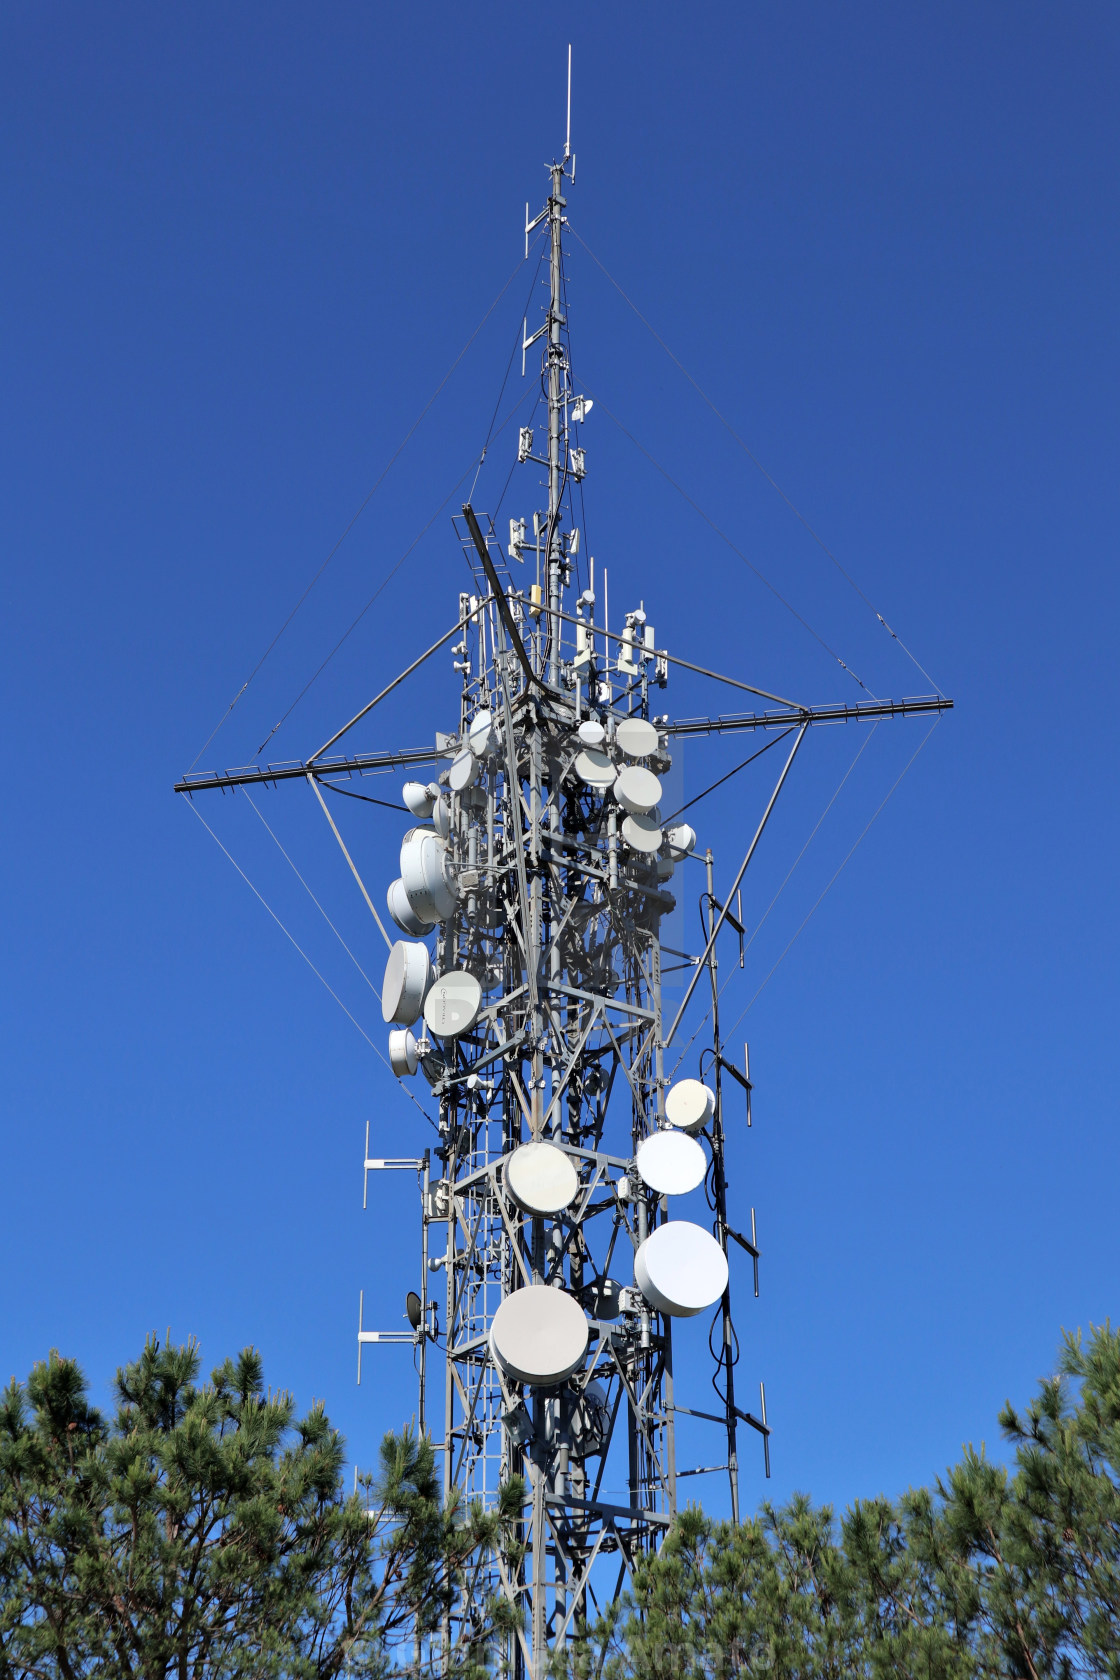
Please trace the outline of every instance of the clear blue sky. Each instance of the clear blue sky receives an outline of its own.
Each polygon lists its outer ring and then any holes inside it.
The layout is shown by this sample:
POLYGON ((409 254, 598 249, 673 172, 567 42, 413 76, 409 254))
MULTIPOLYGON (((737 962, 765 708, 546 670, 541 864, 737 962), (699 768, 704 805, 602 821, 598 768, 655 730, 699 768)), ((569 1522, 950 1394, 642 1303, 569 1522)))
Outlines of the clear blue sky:
MULTIPOLYGON (((389 1329, 415 1276, 416 1207, 407 1180, 360 1195, 363 1128, 386 1153, 422 1148, 424 1122, 172 789, 520 258, 524 201, 539 204, 562 132, 564 48, 575 43, 573 224, 955 702, 746 1018, 756 1085, 755 1129, 731 1140, 732 1201, 759 1209, 763 1297, 738 1274, 742 1383, 768 1382, 777 1498, 798 1486, 837 1502, 930 1479, 1053 1365, 1060 1329, 1118 1315, 1116 1046, 1117 10, 1104 4, 572 5, 554 37, 544 7, 46 4, 6 9, 0 58, 3 387, 4 704, 10 753, 3 833, 4 1133, 0 1371, 22 1373, 52 1345, 78 1356, 100 1389, 151 1328, 198 1335, 208 1361, 255 1342, 272 1381, 324 1399, 362 1462, 413 1407, 408 1352, 373 1354, 354 1388, 358 1287, 389 1329)), ((587 536, 611 576, 612 617, 641 598, 673 651, 813 702, 861 697, 853 681, 651 468, 603 411, 611 409, 877 694, 928 686, 573 241, 569 289, 577 379, 604 404, 588 423, 587 536)), ((529 288, 522 270, 211 749, 206 766, 244 763, 481 448, 529 288)), ((453 618, 463 563, 441 515, 268 749, 274 758, 303 756, 453 618)), ((884 724, 864 752, 727 992, 729 1022, 756 992, 922 738, 922 722, 884 724)), ((214 797, 201 810, 358 1019, 379 1037, 379 1008, 247 804, 214 797)), ((263 791, 256 803, 376 980, 380 946, 308 795, 263 791)), ((840 729, 811 736, 745 901, 755 925, 863 740, 840 729)), ((384 712, 363 745, 424 742, 454 709, 447 660, 384 712)), ((748 774, 697 809, 726 883, 766 789, 748 774)), ((355 805, 345 829, 374 882, 391 870, 398 819, 355 805)), ((713 739, 685 753, 685 786, 695 793, 748 749, 713 739)), ((494 507, 512 456, 507 432, 485 463, 475 501, 494 507)), ((685 715, 721 702, 689 678, 666 696, 685 715)), ((750 1439, 742 1484, 748 1509, 765 1491, 750 1439)))

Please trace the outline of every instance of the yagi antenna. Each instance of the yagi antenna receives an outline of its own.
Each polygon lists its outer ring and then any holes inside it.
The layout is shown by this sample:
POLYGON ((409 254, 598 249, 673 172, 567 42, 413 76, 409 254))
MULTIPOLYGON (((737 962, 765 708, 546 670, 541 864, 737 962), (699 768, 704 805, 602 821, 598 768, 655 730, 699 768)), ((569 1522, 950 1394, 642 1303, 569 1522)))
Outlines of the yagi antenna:
POLYGON ((571 156, 570 138, 571 128, 571 83, 572 61, 572 47, 569 43, 568 52, 567 93, 567 118, 566 127, 565 162, 571 156))

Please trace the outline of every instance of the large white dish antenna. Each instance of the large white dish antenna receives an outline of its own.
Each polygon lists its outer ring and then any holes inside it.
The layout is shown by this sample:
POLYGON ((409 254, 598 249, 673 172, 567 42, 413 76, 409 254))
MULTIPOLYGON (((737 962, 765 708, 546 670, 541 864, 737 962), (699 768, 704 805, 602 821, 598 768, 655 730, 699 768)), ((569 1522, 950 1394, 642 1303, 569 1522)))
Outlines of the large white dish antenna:
POLYGON ((434 924, 425 922, 412 907, 405 889, 403 879, 399 878, 390 884, 387 893, 387 906, 391 918, 402 931, 414 937, 422 936, 430 931, 434 924))
POLYGON ((384 1022, 393 1022, 406 1027, 412 1025, 419 1016, 425 996, 431 982, 431 964, 427 947, 420 943, 397 941, 391 949, 385 971, 382 990, 382 1009, 384 1022))
POLYGON ((469 727, 468 741, 471 752, 480 758, 485 755, 491 743, 492 727, 492 713, 488 710, 481 710, 476 714, 469 727))
POLYGON ((670 1316, 692 1316, 714 1305, 724 1293, 728 1279, 727 1260, 718 1242, 703 1228, 688 1221, 673 1221, 658 1228, 639 1246, 634 1259, 635 1282, 650 1305, 670 1316))
POLYGON ((429 925, 446 919, 454 910, 457 894, 445 846, 433 829, 419 826, 407 832, 400 854, 401 879, 410 905, 417 916, 429 925))
POLYGON ((481 1006, 482 992, 480 982, 469 971, 459 970, 442 975, 433 981, 424 1002, 424 1019, 430 1030, 439 1037, 453 1037, 469 1030, 476 1020, 481 1006))
POLYGON ((416 1073, 419 1063, 418 1046, 414 1035, 408 1027, 391 1030, 389 1037, 389 1058, 391 1070, 399 1077, 411 1077, 416 1073))
POLYGON ((605 730, 603 725, 595 719, 589 719, 580 724, 578 730, 578 738, 584 746, 592 748, 600 747, 605 738, 605 730))
POLYGON ((500 1303, 494 1317, 489 1338, 492 1355, 508 1377, 533 1386, 553 1386, 566 1380, 584 1362, 589 1340, 589 1325, 581 1307, 570 1294, 542 1283, 517 1290, 500 1303))
POLYGON ((693 1137, 681 1130, 659 1130, 643 1140, 637 1149, 636 1160, 638 1171, 644 1183, 661 1195, 678 1195, 690 1193, 704 1181, 708 1163, 704 1149, 693 1137))
POLYGON ((656 853, 662 844, 663 835, 661 828, 654 814, 628 815, 624 817, 621 827, 622 836, 625 842, 636 851, 648 854, 656 853))
POLYGON ((658 733, 654 725, 643 719, 632 717, 621 720, 616 727, 615 738, 617 745, 627 757, 636 759, 645 757, 657 751, 659 743, 658 733))
POLYGON ((555 1215, 570 1205, 577 1195, 579 1187, 578 1173, 569 1156, 554 1144, 544 1140, 537 1140, 523 1144, 516 1148, 505 1163, 504 1174, 506 1187, 513 1199, 523 1211, 536 1215, 555 1215))
POLYGON ((585 784, 595 787, 609 787, 615 780, 617 772, 614 765, 606 753, 596 749, 585 749, 578 754, 574 762, 575 773, 585 784))
POLYGON ((431 815, 435 803, 434 796, 426 785, 415 781, 410 781, 403 784, 402 797, 405 805, 412 814, 421 820, 427 820, 431 815))
POLYGON ((715 1097, 711 1089, 698 1080, 689 1078, 678 1081, 671 1086, 665 1097, 665 1115, 671 1125, 691 1134, 698 1132, 706 1123, 714 1111, 715 1097))
POLYGON ((479 768, 478 760, 469 747, 459 753, 453 761, 448 774, 448 783, 452 792, 461 793, 477 779, 479 768))
POLYGON ((626 811, 633 815, 644 815, 655 807, 663 794, 659 778, 652 772, 640 766, 628 765, 620 770, 614 783, 615 796, 626 811))

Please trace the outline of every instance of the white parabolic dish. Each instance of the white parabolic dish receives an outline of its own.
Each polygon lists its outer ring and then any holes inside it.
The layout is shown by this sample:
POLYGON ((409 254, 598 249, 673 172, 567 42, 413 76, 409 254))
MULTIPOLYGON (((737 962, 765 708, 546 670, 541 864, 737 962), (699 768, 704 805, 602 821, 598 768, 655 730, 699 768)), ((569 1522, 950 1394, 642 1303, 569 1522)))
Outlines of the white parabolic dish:
POLYGON ((632 815, 643 815, 652 810, 661 798, 662 790, 660 781, 654 773, 643 767, 635 765, 627 765, 620 771, 614 784, 614 793, 620 805, 632 815))
POLYGON ((642 758, 657 751, 659 742, 658 732, 654 725, 643 719, 630 717, 623 720, 617 725, 615 737, 618 746, 629 758, 642 758))
POLYGON ((513 1379, 530 1385, 547 1386, 561 1383, 576 1370, 586 1356, 589 1338, 589 1325, 582 1308, 570 1294, 547 1285, 537 1284, 519 1289, 504 1299, 495 1313, 489 1337, 492 1355, 505 1373, 513 1379))
POLYGON ((718 1242, 700 1226, 686 1221, 673 1221, 659 1227, 639 1246, 634 1259, 635 1281, 647 1302, 668 1316, 692 1316, 715 1304, 723 1295, 728 1279, 727 1260, 718 1242))
POLYGON ((448 972, 433 982, 424 1002, 424 1019, 430 1030, 439 1037, 452 1037, 469 1030, 476 1020, 481 1005, 482 993, 479 981, 466 970, 448 972))
POLYGON ((694 1133, 700 1130, 714 1111, 714 1092, 699 1080, 689 1078, 678 1081, 671 1086, 665 1097, 665 1114, 670 1124, 687 1132, 694 1133))
POLYGON ((382 1009, 385 1022, 393 1022, 403 1026, 411 1026, 419 1016, 431 979, 431 964, 427 947, 421 943, 397 941, 392 947, 387 961, 382 990, 382 1009))
POLYGON ((558 1146, 543 1140, 537 1140, 520 1145, 506 1161, 504 1171, 506 1187, 513 1199, 523 1211, 538 1215, 556 1214, 569 1206, 577 1194, 579 1186, 578 1174, 570 1158, 558 1146))
POLYGON ((628 814, 623 819, 621 830, 624 841, 634 850, 648 854, 655 853, 660 847, 663 837, 662 830, 654 814, 637 816, 628 814))
POLYGON ((492 721, 492 715, 489 710, 482 710, 476 714, 469 727, 468 738, 470 749, 476 756, 484 756, 490 744, 492 721))
POLYGON ((448 774, 448 784, 453 792, 462 792, 476 780, 478 772, 478 761, 469 747, 459 753, 453 761, 448 774))
POLYGON ((674 1129, 655 1132, 639 1145, 636 1157, 638 1171, 645 1184, 663 1196, 686 1194, 693 1190, 703 1181, 707 1168, 707 1157, 703 1148, 694 1138, 682 1131, 674 1129))
POLYGON ((577 776, 587 785, 601 787, 609 787, 614 781, 617 773, 614 765, 607 754, 597 749, 586 749, 579 752, 574 762, 574 769, 577 776))

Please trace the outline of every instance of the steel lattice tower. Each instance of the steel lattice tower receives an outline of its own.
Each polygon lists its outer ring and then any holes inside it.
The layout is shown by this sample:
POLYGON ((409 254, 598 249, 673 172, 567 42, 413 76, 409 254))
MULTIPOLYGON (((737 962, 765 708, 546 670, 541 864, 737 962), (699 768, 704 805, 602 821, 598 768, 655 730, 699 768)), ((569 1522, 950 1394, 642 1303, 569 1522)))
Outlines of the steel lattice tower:
MULTIPOLYGON (((729 1223, 724 1168, 725 1096, 750 1105, 749 1068, 726 1055, 719 1033, 716 943, 724 925, 743 931, 730 908, 799 748, 813 723, 870 719, 949 707, 944 697, 819 708, 801 706, 735 681, 774 704, 768 712, 675 721, 654 711, 674 662, 698 670, 660 646, 641 608, 612 634, 590 588, 573 600, 573 563, 579 548, 570 492, 586 471, 578 430, 589 403, 572 388, 564 297, 565 194, 575 162, 569 151, 551 167, 547 205, 525 230, 546 229, 550 283, 545 322, 523 342, 541 345, 548 428, 540 453, 523 428, 517 458, 547 476, 547 507, 511 525, 508 547, 468 504, 455 524, 471 571, 454 626, 422 658, 456 637, 459 719, 431 748, 346 756, 330 752, 394 682, 305 762, 185 777, 177 792, 305 780, 326 811, 320 788, 342 778, 432 766, 436 775, 405 790, 419 821, 405 836, 401 880, 390 889, 390 911, 407 937, 392 946, 383 1003, 397 1072, 426 1079, 439 1104, 439 1147, 412 1160, 366 1158, 366 1169, 415 1167, 420 1178, 422 1243, 411 1333, 359 1330, 359 1345, 404 1339, 420 1350, 420 1425, 428 1429, 441 1352, 443 1485, 489 1504, 511 1476, 523 1477, 528 1493, 515 1541, 477 1586, 507 1595, 522 1615, 508 1654, 510 1672, 536 1680, 582 1619, 618 1590, 637 1557, 657 1546, 677 1510, 676 1415, 707 1417, 723 1431, 733 1513, 739 1515, 738 1425, 761 1431, 769 1465, 768 1423, 736 1402, 728 1252, 740 1247, 758 1268, 756 1242, 729 1223), (680 1403, 674 1386, 672 1320, 682 1310, 635 1261, 671 1220, 671 1197, 641 1173, 642 1145, 665 1134, 699 1140, 713 1223, 703 1238, 724 1258, 711 1335, 723 1413, 699 1413, 680 1403), (690 829, 663 827, 656 800, 632 790, 658 787, 682 736, 753 730, 788 729, 792 743, 739 871, 722 902, 715 897, 712 853, 700 858, 690 829), (702 868, 706 949, 688 960, 689 983, 669 1020, 663 990, 662 925, 687 867, 702 868), (694 1124, 674 1126, 666 1058, 699 983, 711 989, 711 1025, 698 1066, 711 1100, 694 1124), (498 1312, 528 1302, 550 1335, 550 1297, 564 1298, 554 1340, 575 1334, 572 1368, 533 1373, 533 1331, 498 1312), (628 1490, 625 1500, 602 1495, 607 1465, 628 1490)), ((438 1672, 472 1628, 472 1603, 454 1605, 431 1659, 438 1672)), ((386 933, 372 896, 326 812, 371 912, 386 933)))

